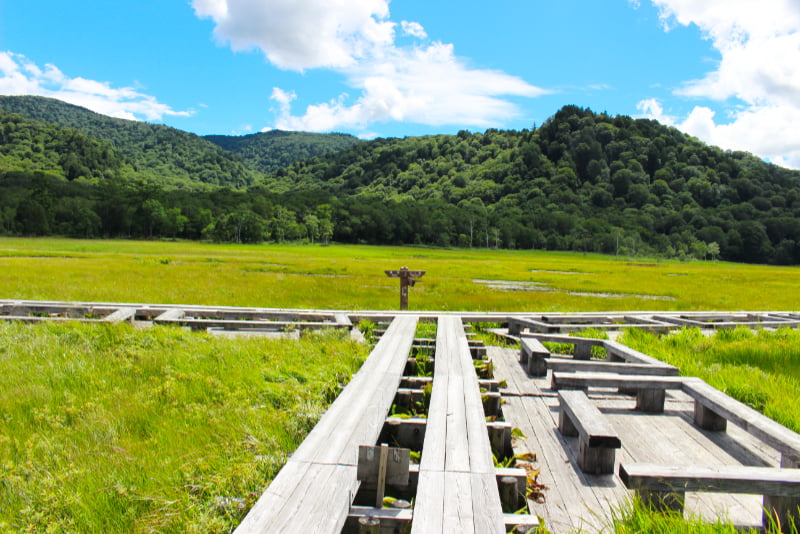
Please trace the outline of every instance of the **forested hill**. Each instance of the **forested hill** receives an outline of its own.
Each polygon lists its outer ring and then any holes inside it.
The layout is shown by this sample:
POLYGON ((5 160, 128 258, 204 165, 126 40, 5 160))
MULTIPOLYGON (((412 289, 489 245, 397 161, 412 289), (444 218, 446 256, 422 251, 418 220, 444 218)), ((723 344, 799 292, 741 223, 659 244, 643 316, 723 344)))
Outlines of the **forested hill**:
POLYGON ((538 128, 521 130, 358 141, 349 136, 273 132, 237 138, 213 136, 214 142, 167 127, 108 118, 74 106, 38 97, 0 97, 0 233, 20 235, 66 235, 80 237, 171 237, 241 242, 278 241, 302 239, 359 243, 568 250, 637 256, 654 255, 670 258, 710 258, 761 263, 800 264, 800 173, 768 164, 747 153, 723 151, 654 121, 602 114, 567 105, 538 128), (266 169, 319 149, 309 146, 320 141, 321 151, 335 151, 299 161, 266 174, 254 167, 266 169))
POLYGON ((241 158, 196 135, 165 126, 108 117, 58 100, 33 96, 0 96, 0 109, 36 120, 51 123, 78 131, 85 135, 109 143, 122 155, 131 166, 137 179, 162 185, 196 189, 207 189, 211 186, 246 187, 264 176, 243 162, 241 158))
POLYGON ((203 137, 228 151, 239 155, 254 168, 265 173, 271 173, 281 168, 286 167, 297 161, 347 149, 360 142, 356 137, 345 134, 322 134, 303 132, 290 132, 278 130, 240 136, 208 135, 203 137))
POLYGON ((316 195, 344 200, 334 237, 346 241, 435 243, 452 245, 571 250, 632 254, 656 254, 672 257, 720 257, 736 261, 800 263, 800 172, 768 164, 747 153, 724 151, 651 120, 601 114, 567 105, 536 130, 472 133, 461 131, 458 135, 374 140, 335 154, 300 162, 274 173, 268 181, 269 189, 299 196, 316 190, 316 195))

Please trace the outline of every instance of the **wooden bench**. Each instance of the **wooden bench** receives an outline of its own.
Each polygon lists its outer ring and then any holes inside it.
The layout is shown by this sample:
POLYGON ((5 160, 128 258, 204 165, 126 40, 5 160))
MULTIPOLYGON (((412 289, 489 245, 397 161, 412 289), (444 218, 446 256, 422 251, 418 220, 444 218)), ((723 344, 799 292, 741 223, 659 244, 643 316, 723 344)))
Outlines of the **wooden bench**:
POLYGON ((694 420, 697 425, 707 430, 724 431, 730 421, 761 440, 781 453, 781 467, 800 468, 800 435, 783 426, 750 407, 732 398, 701 380, 697 378, 689 378, 684 381, 683 391, 695 400, 694 413, 694 420))
POLYGON ((538 339, 530 337, 522 337, 520 340, 520 362, 527 365, 527 373, 532 376, 546 376, 547 372, 547 365, 546 361, 550 356, 550 352, 538 339))
POLYGON ((438 320, 433 386, 419 471, 419 479, 411 530, 412 534, 425 534, 437 532, 472 532, 504 534, 505 524, 477 378, 460 317, 442 316, 438 320))
POLYGON ((553 372, 551 389, 586 389, 590 387, 600 387, 617 388, 628 391, 636 391, 636 408, 644 412, 653 413, 659 413, 664 411, 665 389, 682 389, 685 378, 674 376, 654 376, 622 375, 610 373, 565 373, 553 372))
POLYGON ((578 436, 579 440, 578 459, 578 464, 582 471, 591 474, 610 474, 614 472, 615 458, 615 449, 621 448, 621 440, 603 415, 582 390, 576 390, 559 391, 560 410, 559 415, 559 429, 564 436, 578 436))
POLYGON ((366 361, 284 466, 235 531, 237 534, 268 533, 340 533, 348 516, 350 506, 358 488, 357 471, 359 445, 375 445, 400 382, 416 329, 417 316, 400 316, 393 321, 366 361))
POLYGON ((574 346, 573 355, 574 359, 579 360, 589 360, 592 355, 592 347, 603 347, 605 340, 572 336, 561 334, 545 334, 538 333, 534 334, 529 334, 525 337, 532 337, 542 342, 547 342, 563 344, 570 344, 574 346))
POLYGON ((645 364, 621 362, 610 362, 603 360, 576 360, 560 358, 550 358, 547 362, 547 367, 554 372, 595 372, 612 373, 628 375, 667 376, 679 376, 679 371, 677 367, 667 365, 659 366, 645 364))
POLYGON ((797 509, 800 504, 800 470, 779 468, 740 466, 698 466, 628 463, 620 465, 619 474, 621 481, 630 489, 634 489, 643 503, 653 509, 683 511, 686 492, 708 492, 758 494, 763 495, 763 523, 765 527, 772 521, 777 521, 785 528, 792 524, 800 524, 800 514, 797 509))

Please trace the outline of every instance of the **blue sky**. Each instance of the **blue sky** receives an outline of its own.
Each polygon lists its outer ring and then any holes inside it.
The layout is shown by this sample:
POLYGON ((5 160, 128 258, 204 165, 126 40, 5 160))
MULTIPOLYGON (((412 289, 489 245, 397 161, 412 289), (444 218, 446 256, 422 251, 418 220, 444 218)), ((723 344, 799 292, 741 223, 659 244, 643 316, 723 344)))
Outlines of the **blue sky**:
POLYGON ((747 150, 782 165, 800 168, 800 39, 800 3, 796 0, 514 0, 445 2, 426 0, 140 0, 134 2, 30 0, 0 0, 0 94, 36 94, 58 98, 110 115, 162 123, 200 134, 246 134, 273 128, 351 133, 364 138, 478 131, 491 127, 521 129, 540 124, 564 105, 572 104, 610 113, 655 118, 723 148, 747 150))

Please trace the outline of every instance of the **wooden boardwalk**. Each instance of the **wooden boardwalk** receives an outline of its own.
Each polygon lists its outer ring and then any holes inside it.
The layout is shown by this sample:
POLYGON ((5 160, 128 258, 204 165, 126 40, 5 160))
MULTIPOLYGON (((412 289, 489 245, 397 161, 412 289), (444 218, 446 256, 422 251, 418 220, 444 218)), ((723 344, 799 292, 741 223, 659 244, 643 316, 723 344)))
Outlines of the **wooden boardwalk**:
MULTIPOLYGON (((539 482, 546 485, 544 503, 529 502, 531 513, 543 517, 545 526, 555 533, 572 532, 581 529, 585 532, 598 532, 608 525, 613 511, 632 498, 632 493, 624 487, 618 476, 618 464, 628 462, 642 462, 714 465, 780 466, 780 453, 733 425, 724 433, 700 430, 693 422, 694 401, 681 391, 668 391, 664 414, 649 414, 634 410, 635 398, 611 390, 591 391, 590 396, 621 438, 622 448, 617 454, 614 475, 586 475, 577 466, 577 438, 562 436, 558 429, 559 405, 556 392, 551 389, 549 376, 536 378, 528 376, 519 359, 518 350, 489 347, 489 356, 495 364, 496 377, 507 381, 507 388, 501 389, 504 401, 503 410, 506 421, 521 429, 526 436, 525 440, 515 440, 514 453, 536 452, 540 471, 539 482)), ((761 496, 698 493, 687 495, 686 514, 697 514, 711 521, 726 517, 736 525, 757 526, 761 524, 761 496)))
MULTIPOLYGON (((621 463, 632 469, 647 463, 686 474, 694 467, 710 475, 712 486, 690 486, 703 492, 686 493, 686 513, 712 521, 727 519, 739 526, 760 527, 762 522, 762 495, 721 494, 716 474, 724 467, 752 466, 759 469, 727 469, 738 474, 737 489, 752 490, 742 474, 758 478, 769 468, 800 468, 800 437, 695 378, 676 377, 677 369, 613 341, 564 337, 564 333, 593 326, 612 331, 628 326, 662 332, 687 326, 715 329, 742 326, 770 328, 800 326, 800 314, 793 312, 649 312, 562 314, 493 314, 318 311, 169 305, 0 301, 0 320, 35 322, 43 321, 132 322, 141 326, 159 324, 239 335, 298 332, 326 327, 358 332, 354 325, 362 318, 390 324, 369 358, 283 468, 238 528, 237 533, 361 533, 359 522, 379 518, 381 534, 410 530, 414 533, 465 532, 501 534, 516 524, 536 525, 538 515, 551 533, 608 531, 612 516, 633 498, 619 475, 621 463), (421 453, 421 465, 400 466, 414 509, 382 509, 364 505, 381 500, 370 477, 362 473, 361 449, 393 441, 398 450, 405 447, 421 453), (513 442, 514 454, 536 453, 543 499, 527 501, 531 516, 514 515, 526 473, 520 469, 498 469, 492 463, 491 454, 507 455, 511 427, 518 427, 526 437, 513 442), (504 322, 512 335, 538 337, 523 344, 526 362, 520 362, 520 350, 483 346, 467 337, 464 324, 472 322, 504 322), (589 387, 587 394, 561 395, 570 406, 568 422, 579 424, 583 437, 567 437, 559 429, 560 399, 552 384, 554 371, 561 386, 589 387), (417 401, 428 394, 427 416, 389 417, 392 406, 417 401), (574 359, 552 355, 539 341, 574 344, 574 359), (437 321, 436 340, 416 338, 417 321, 437 321), (420 351, 433 361, 433 376, 415 376, 420 351), (494 369, 494 380, 478 380, 475 366, 494 369), (593 346, 605 347, 609 361, 591 360, 593 346), (602 457, 602 469, 592 469, 596 457, 602 457), (613 462, 613 472, 597 476, 586 472, 605 472, 613 462), (501 421, 486 422, 500 409, 501 421), (636 395, 624 394, 617 388, 638 390, 636 395), (472 362, 487 357, 493 362, 472 362), (498 394, 498 381, 506 382, 498 394)), ((768 476, 778 478, 778 488, 764 498, 787 497, 796 511, 800 481, 775 469, 768 476)), ((376 481, 385 475, 388 447, 378 447, 381 460, 376 481)))

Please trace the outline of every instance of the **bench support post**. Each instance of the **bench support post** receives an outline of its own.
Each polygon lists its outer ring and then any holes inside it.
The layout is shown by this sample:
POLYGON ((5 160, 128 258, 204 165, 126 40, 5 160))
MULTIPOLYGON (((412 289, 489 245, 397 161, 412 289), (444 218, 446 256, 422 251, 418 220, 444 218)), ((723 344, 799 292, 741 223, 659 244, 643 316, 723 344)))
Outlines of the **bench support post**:
POLYGON ((527 371, 528 375, 532 376, 541 377, 547 375, 547 367, 545 358, 537 357, 531 355, 528 360, 527 365, 527 371))
POLYGON ((800 455, 783 452, 781 456, 781 468, 790 468, 795 469, 800 468, 800 455))
POLYGON ((685 493, 678 491, 671 491, 667 492, 643 489, 637 489, 636 494, 642 504, 648 509, 660 512, 668 512, 670 511, 682 513, 683 511, 685 499, 685 493))
POLYGON ((637 391, 637 409, 647 413, 661 413, 664 411, 665 395, 665 390, 656 388, 644 388, 637 391))
POLYGON ((579 343, 575 342, 574 345, 573 357, 577 360, 591 360, 591 353, 592 345, 588 343, 579 343))
POLYGON ((702 429, 714 431, 725 431, 727 426, 727 420, 709 408, 697 401, 695 401, 694 410, 694 422, 702 429))
POLYGON ((520 508, 520 495, 518 489, 517 479, 513 477, 503 477, 499 479, 499 489, 501 502, 504 510, 509 513, 512 513, 520 508))
POLYGON ((604 474, 611 474, 614 472, 615 458, 615 449, 606 447, 589 447, 588 438, 581 437, 579 441, 578 460, 578 464, 582 471, 586 473, 599 475, 604 474))
POLYGON ((578 430, 568 415, 566 414, 563 408, 559 412, 559 431, 565 436, 569 436, 574 437, 579 435, 578 430))
POLYGON ((800 524, 800 512, 798 508, 800 505, 800 497, 774 496, 763 495, 763 525, 765 532, 770 525, 780 526, 782 532, 789 532, 792 524, 796 525, 800 524))

